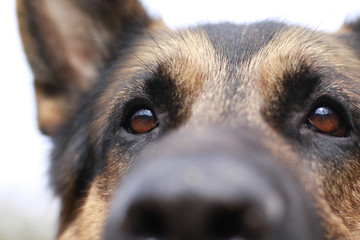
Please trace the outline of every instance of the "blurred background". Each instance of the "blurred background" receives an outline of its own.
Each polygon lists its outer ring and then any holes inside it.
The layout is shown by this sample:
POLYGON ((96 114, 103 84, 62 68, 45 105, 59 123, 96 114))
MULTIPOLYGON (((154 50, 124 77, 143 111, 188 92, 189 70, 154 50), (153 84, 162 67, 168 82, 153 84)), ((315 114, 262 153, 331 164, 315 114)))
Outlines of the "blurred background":
MULTIPOLYGON (((59 204, 52 194, 48 187, 47 171, 51 146, 50 140, 40 134, 37 128, 34 96, 32 82, 32 76, 23 53, 17 28, 15 0, 0 1, 0 28, 2 32, 0 36, 0 67, 2 76, 0 91, 0 230, 0 240, 14 240, 23 239, 32 240, 53 239, 55 235, 59 204)), ((253 0, 249 1, 233 0, 173 0, 142 0, 144 4, 152 16, 163 19, 171 28, 178 28, 193 25, 197 23, 228 21, 238 23, 251 22, 266 19, 275 19, 291 23, 296 23, 307 27, 324 31, 336 31, 345 20, 350 20, 360 15, 360 0, 304 0, 300 1, 284 0, 253 0)))

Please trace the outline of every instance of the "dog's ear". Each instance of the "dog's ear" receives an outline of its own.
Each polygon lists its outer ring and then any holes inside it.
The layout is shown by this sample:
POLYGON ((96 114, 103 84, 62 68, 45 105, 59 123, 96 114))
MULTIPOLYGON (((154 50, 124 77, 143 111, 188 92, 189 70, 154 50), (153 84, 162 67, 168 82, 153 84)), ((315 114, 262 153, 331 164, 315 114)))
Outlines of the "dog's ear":
POLYGON ((360 18, 359 18, 355 21, 351 21, 347 22, 339 29, 337 33, 339 34, 342 39, 346 41, 346 43, 350 45, 358 55, 360 58, 360 18))
POLYGON ((91 89, 99 73, 114 54, 114 50, 129 33, 147 27, 151 22, 148 16, 141 5, 137 0, 17 0, 18 17, 21 36, 27 56, 34 74, 39 126, 43 133, 53 135, 61 124, 65 121, 71 111, 83 95, 91 89))
POLYGON ((347 22, 340 28, 340 32, 349 32, 347 33, 351 32, 360 34, 360 18, 355 21, 351 21, 347 22))

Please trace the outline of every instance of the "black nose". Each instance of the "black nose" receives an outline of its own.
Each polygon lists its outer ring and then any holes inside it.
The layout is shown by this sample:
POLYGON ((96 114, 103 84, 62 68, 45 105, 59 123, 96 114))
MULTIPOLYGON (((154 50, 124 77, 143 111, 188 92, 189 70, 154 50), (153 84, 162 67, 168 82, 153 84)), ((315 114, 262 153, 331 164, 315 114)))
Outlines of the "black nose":
POLYGON ((230 134, 226 136, 220 136, 216 134, 198 137, 190 133, 182 133, 162 141, 155 147, 145 153, 137 165, 124 180, 110 210, 110 217, 105 230, 105 239, 109 240, 122 239, 136 240, 140 239, 155 240, 160 239, 175 240, 199 240, 203 239, 226 240, 288 239, 295 240, 322 239, 318 219, 313 210, 311 203, 302 189, 301 185, 271 153, 257 141, 249 137, 234 137, 230 134))

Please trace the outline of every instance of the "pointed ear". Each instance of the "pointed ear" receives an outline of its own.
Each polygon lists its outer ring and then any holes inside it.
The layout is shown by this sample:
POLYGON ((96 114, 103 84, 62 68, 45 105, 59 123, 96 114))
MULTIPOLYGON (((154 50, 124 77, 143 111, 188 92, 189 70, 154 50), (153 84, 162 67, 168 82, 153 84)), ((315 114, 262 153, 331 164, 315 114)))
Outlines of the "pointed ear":
POLYGON ((360 18, 355 21, 352 21, 344 23, 342 27, 339 30, 340 33, 355 33, 360 34, 360 18))
POLYGON ((17 0, 18 18, 21 36, 28 59, 34 73, 39 126, 43 133, 53 135, 61 124, 66 120, 71 111, 77 104, 79 99, 91 89, 104 65, 113 57, 115 46, 118 46, 128 33, 145 28, 151 23, 141 4, 136 0, 17 0))
POLYGON ((337 33, 349 46, 353 48, 356 54, 360 57, 360 18, 359 18, 355 21, 347 22, 339 29, 337 33))

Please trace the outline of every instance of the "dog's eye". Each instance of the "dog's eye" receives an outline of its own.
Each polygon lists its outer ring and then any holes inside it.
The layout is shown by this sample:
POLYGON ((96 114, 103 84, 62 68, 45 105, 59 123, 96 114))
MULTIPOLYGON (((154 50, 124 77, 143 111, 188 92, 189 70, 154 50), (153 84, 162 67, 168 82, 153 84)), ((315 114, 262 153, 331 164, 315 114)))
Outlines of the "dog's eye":
POLYGON ((308 128, 314 131, 334 136, 339 137, 345 137, 346 132, 347 130, 343 120, 337 111, 336 111, 329 107, 325 106, 321 106, 319 107, 318 107, 309 114, 307 118, 306 125, 308 128))
POLYGON ((147 109, 143 108, 145 109, 139 109, 133 112, 128 120, 128 128, 130 132, 136 134, 140 134, 148 132, 152 130, 156 127, 158 126, 158 120, 156 116, 151 110, 147 109))

